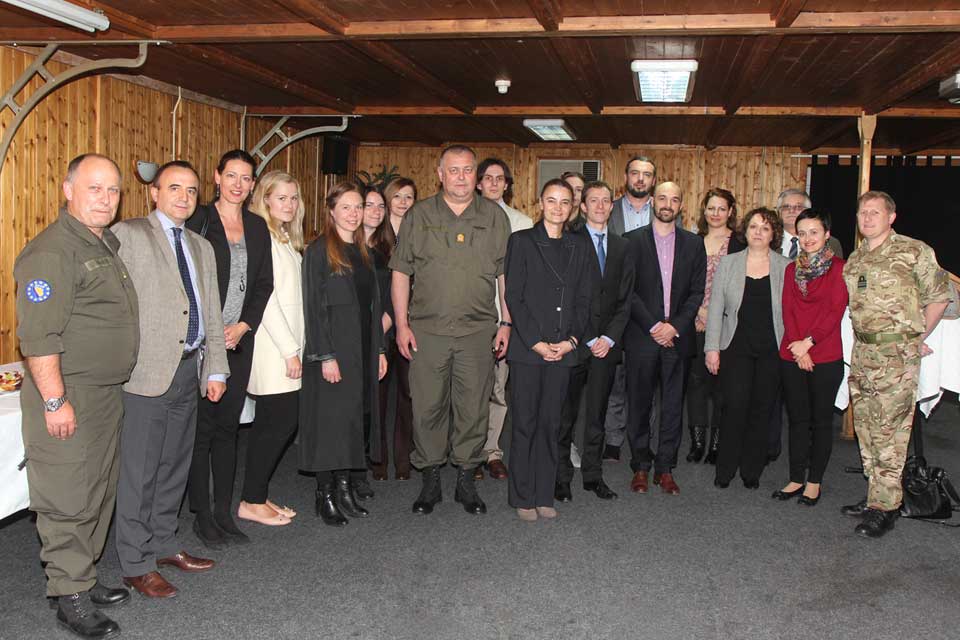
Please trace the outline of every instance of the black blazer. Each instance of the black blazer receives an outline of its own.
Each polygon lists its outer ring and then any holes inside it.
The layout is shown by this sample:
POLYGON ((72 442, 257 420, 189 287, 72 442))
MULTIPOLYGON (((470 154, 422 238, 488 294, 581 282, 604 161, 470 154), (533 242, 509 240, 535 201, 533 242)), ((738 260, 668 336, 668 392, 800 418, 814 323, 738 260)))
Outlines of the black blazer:
MULTIPOLYGON (((518 231, 510 235, 506 254, 505 273, 505 298, 514 325, 507 353, 507 360, 536 365, 548 364, 531 347, 539 342, 556 343, 573 337, 582 342, 589 320, 593 271, 599 272, 599 266, 588 239, 578 233, 565 233, 561 241, 568 258, 564 269, 558 273, 547 261, 545 251, 549 240, 544 224, 540 222, 530 229, 518 231)), ((566 355, 557 365, 574 366, 578 358, 575 351, 566 355)))
POLYGON ((630 253, 630 243, 625 239, 608 231, 606 238, 607 252, 604 272, 601 276, 593 238, 585 225, 578 233, 585 236, 593 249, 593 256, 599 268, 591 272, 591 290, 592 296, 590 322, 578 349, 581 361, 588 361, 593 355, 585 343, 604 334, 616 343, 607 356, 608 360, 614 363, 619 362, 622 356, 623 336, 630 314, 629 301, 634 286, 635 272, 635 263, 630 253))
MULTIPOLYGON (((665 319, 663 300, 663 289, 652 224, 632 231, 623 236, 629 241, 636 268, 634 290, 630 305, 630 319, 624 336, 625 350, 654 351, 660 348, 650 335, 650 330, 656 323, 665 319)), ((706 253, 701 237, 678 226, 676 232, 674 259, 671 288, 670 315, 667 319, 680 334, 674 343, 680 354, 686 357, 693 356, 695 349, 695 318, 704 296, 706 269, 706 253)))
MULTIPOLYGON (((248 324, 251 329, 243 338, 252 340, 260 324, 267 303, 273 290, 273 271, 270 235, 266 222, 259 216, 250 212, 244 207, 242 217, 248 259, 246 287, 240 320, 248 324)), ((196 211, 186 223, 187 227, 199 234, 206 227, 205 237, 213 247, 217 265, 217 272, 221 306, 225 303, 230 274, 230 252, 224 228, 214 203, 198 206, 196 211)))

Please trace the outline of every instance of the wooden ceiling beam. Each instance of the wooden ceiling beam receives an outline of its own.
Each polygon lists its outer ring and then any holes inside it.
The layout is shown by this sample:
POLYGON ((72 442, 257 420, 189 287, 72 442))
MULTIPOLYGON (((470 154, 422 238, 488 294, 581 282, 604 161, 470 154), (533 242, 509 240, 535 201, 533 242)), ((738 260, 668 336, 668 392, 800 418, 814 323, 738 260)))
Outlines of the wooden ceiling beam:
POLYGON ((96 0, 75 0, 75 3, 89 9, 99 11, 110 20, 110 27, 107 33, 111 32, 115 28, 135 37, 147 39, 155 38, 156 26, 144 20, 96 0))
POLYGON ((566 70, 568 76, 580 94, 591 113, 599 115, 604 107, 598 91, 601 85, 595 74, 597 63, 594 59, 588 46, 573 39, 563 38, 556 38, 548 41, 561 66, 566 70))
POLYGON ((865 101, 864 110, 866 114, 875 114, 905 99, 934 81, 955 73, 960 66, 960 36, 949 46, 945 46, 932 56, 916 65, 888 83, 885 90, 871 99, 865 101))
POLYGON ((841 118, 834 122, 829 122, 817 127, 814 131, 801 145, 801 149, 806 152, 812 151, 821 147, 834 140, 841 135, 856 127, 856 120, 852 121, 846 118, 841 118))
POLYGON ((527 0, 527 5, 529 6, 535 17, 545 31, 549 32, 558 30, 560 23, 564 20, 559 4, 556 0, 527 0))
POLYGON ((776 27, 781 28, 789 27, 793 24, 800 14, 807 0, 772 0, 771 5, 770 17, 774 22, 776 27))
POLYGON ((292 13, 304 19, 312 25, 320 28, 334 35, 343 36, 350 23, 345 17, 329 7, 328 3, 320 0, 274 0, 275 3, 283 7, 292 13))
POLYGON ((476 107, 473 102, 448 85, 391 45, 381 41, 368 41, 352 40, 347 43, 355 49, 397 74, 419 85, 448 104, 467 114, 472 113, 476 107))
POLYGON ((725 116, 717 119, 711 126, 704 138, 704 146, 708 151, 720 146, 722 140, 732 124, 732 118, 725 116))
POLYGON ((737 71, 735 85, 726 92, 726 97, 724 101, 724 110, 727 115, 733 115, 741 106, 744 101, 751 96, 758 87, 764 86, 767 78, 774 70, 775 52, 784 37, 780 35, 766 35, 752 38, 745 62, 737 71))
POLYGON ((398 118, 378 116, 375 119, 377 123, 394 129, 412 134, 416 141, 432 147, 441 147, 445 145, 446 141, 427 128, 416 125, 407 118, 398 118))
POLYGON ((929 135, 924 138, 920 138, 901 145, 901 150, 904 155, 912 155, 924 150, 933 149, 944 146, 949 142, 960 138, 960 124, 954 124, 929 135))
POLYGON ((343 113, 350 113, 353 109, 353 105, 339 98, 326 93, 253 62, 226 52, 216 47, 181 44, 169 49, 175 54, 210 65, 224 71, 279 90, 286 93, 305 99, 317 105, 343 113))
POLYGON ((488 118, 476 118, 476 122, 485 129, 494 134, 500 141, 508 142, 520 147, 525 147, 529 146, 533 138, 533 134, 528 134, 518 135, 513 131, 488 118))

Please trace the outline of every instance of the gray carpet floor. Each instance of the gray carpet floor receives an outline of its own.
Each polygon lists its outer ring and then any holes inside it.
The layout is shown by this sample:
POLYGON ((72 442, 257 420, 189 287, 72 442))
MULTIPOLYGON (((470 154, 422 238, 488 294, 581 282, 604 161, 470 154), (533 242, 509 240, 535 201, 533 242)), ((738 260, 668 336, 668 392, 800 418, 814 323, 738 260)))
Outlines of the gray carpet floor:
MULTIPOLYGON (((582 491, 576 478, 573 503, 561 505, 557 521, 520 522, 506 503, 506 483, 487 479, 479 485, 490 511, 483 517, 468 516, 452 499, 453 469, 444 470, 444 501, 430 517, 414 517, 409 511, 420 481, 376 483, 370 518, 336 529, 323 526, 312 513, 313 479, 296 473, 296 452, 291 448, 277 472, 270 495, 300 510, 292 525, 275 528, 242 525, 255 543, 208 554, 220 563, 210 574, 191 575, 163 572, 182 592, 170 601, 150 601, 134 595, 131 604, 113 612, 125 638, 230 638, 345 638, 424 639, 443 638, 814 639, 960 638, 960 530, 901 519, 893 532, 877 542, 852 535, 856 520, 839 515, 839 506, 858 500, 865 490, 861 477, 842 470, 858 461, 854 443, 837 440, 820 503, 813 509, 769 499, 787 480, 786 454, 765 470, 759 491, 747 491, 737 480, 724 492, 712 487, 713 467, 683 462, 687 437, 675 475, 683 492, 678 496, 630 494, 628 464, 609 464, 604 474, 621 499, 608 503, 582 491)), ((71 638, 56 626, 44 597, 44 582, 33 520, 27 512, 0 522, 0 594, 0 639, 71 638)), ((960 413, 955 397, 942 403, 926 427, 927 458, 960 480, 960 413)), ((112 536, 98 570, 106 583, 120 584, 119 569, 112 536)), ((204 552, 191 532, 189 515, 184 512, 181 524, 183 547, 194 554, 204 552)))

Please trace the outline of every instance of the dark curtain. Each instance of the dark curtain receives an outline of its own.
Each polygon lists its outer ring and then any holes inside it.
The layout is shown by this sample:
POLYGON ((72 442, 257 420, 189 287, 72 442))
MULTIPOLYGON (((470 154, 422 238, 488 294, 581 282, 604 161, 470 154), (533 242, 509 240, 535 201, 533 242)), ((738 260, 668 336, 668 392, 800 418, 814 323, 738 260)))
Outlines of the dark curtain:
MULTIPOLYGON (((960 185, 960 166, 912 166, 902 158, 892 158, 887 166, 873 166, 871 173, 871 189, 884 191, 890 194, 897 204, 898 215, 893 227, 897 232, 924 241, 935 250, 940 265, 952 273, 960 273, 960 198, 956 198, 954 189, 960 185)), ((833 222, 832 234, 840 240, 847 256, 854 248, 856 221, 856 200, 858 193, 859 169, 857 165, 841 166, 835 157, 830 157, 827 165, 817 164, 812 166, 810 195, 815 207, 824 209, 831 214, 833 222)))

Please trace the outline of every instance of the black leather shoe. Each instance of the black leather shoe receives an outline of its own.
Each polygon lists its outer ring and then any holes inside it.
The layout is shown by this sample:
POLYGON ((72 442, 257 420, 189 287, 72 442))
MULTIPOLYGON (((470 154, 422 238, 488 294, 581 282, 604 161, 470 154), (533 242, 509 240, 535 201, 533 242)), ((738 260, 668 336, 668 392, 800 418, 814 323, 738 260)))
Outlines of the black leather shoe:
POLYGON ((557 502, 572 502, 572 494, 570 484, 569 482, 557 482, 555 485, 555 492, 554 497, 557 502))
POLYGON ((865 498, 858 503, 851 505, 846 505, 841 508, 841 514, 854 517, 861 517, 867 508, 867 499, 865 498))
POLYGON ((583 485, 584 490, 593 492, 598 498, 605 500, 612 500, 617 498, 618 494, 616 493, 606 485, 602 479, 594 482, 584 482, 583 485))
POLYGON ((691 443, 690 450, 685 459, 689 462, 700 462, 704 455, 706 448, 706 427, 702 426, 690 426, 691 443))
POLYGON ((89 591, 59 597, 56 616, 59 625, 69 630, 78 636, 84 638, 108 638, 121 634, 119 625, 94 607, 90 599, 89 591))
POLYGON ((238 528, 229 512, 218 512, 214 513, 213 519, 217 527, 219 527, 228 543, 243 545, 250 544, 250 538, 238 528))
POLYGON ((719 443, 719 427, 711 427, 709 443, 707 453, 704 459, 704 463, 707 464, 715 465, 717 460, 719 443))
POLYGON ((607 444, 604 448, 602 459, 603 461, 616 462, 620 462, 621 447, 611 445, 607 444))
POLYGON ((816 498, 812 498, 802 495, 798 498, 798 504, 805 506, 811 507, 815 506, 819 501, 822 491, 816 498))
POLYGON ((228 544, 227 540, 224 534, 214 521, 212 514, 209 512, 198 512, 193 523, 193 530, 198 540, 206 547, 215 550, 220 550, 225 548, 228 544))
POLYGON ((714 482, 714 486, 718 488, 724 489, 728 488, 730 484, 730 480, 724 481, 722 481, 717 478, 715 478, 714 482))
POLYGON ((432 513, 436 504, 442 502, 442 490, 440 478, 440 470, 438 466, 425 467, 422 472, 422 487, 419 495, 412 507, 413 514, 426 515, 432 513))
MULTIPOLYGON (((103 586, 101 583, 97 582, 89 592, 91 603, 98 608, 112 608, 124 605, 130 601, 130 592, 125 588, 111 588, 103 586)), ((49 597, 49 609, 58 609, 58 597, 49 597)))
POLYGON ((760 484, 758 479, 744 479, 742 480, 744 488, 754 490, 759 489, 760 484))
POLYGON ((338 472, 335 476, 335 482, 334 491, 336 504, 339 507, 343 514, 351 518, 364 518, 369 515, 369 511, 363 507, 359 505, 358 500, 353 487, 348 473, 338 472))
POLYGON ((801 485, 798 489, 788 492, 782 490, 778 490, 773 493, 771 497, 778 500, 785 501, 795 497, 802 494, 804 490, 805 486, 801 485))
POLYGON ((362 501, 365 501, 373 498, 375 494, 365 474, 361 477, 355 476, 351 478, 351 482, 354 488, 356 498, 362 501))
POLYGON ((315 511, 317 516, 328 526, 345 526, 349 521, 342 513, 336 501, 333 482, 329 482, 317 487, 316 494, 315 511))
POLYGON ((895 521, 899 514, 899 510, 887 511, 881 511, 868 508, 864 510, 863 521, 855 527, 854 531, 859 535, 871 538, 879 538, 894 528, 895 521))
POLYGON ((487 510, 486 505, 479 496, 476 490, 473 477, 473 469, 460 468, 458 471, 457 483, 455 493, 455 501, 461 504, 466 512, 473 515, 485 514, 487 510))

